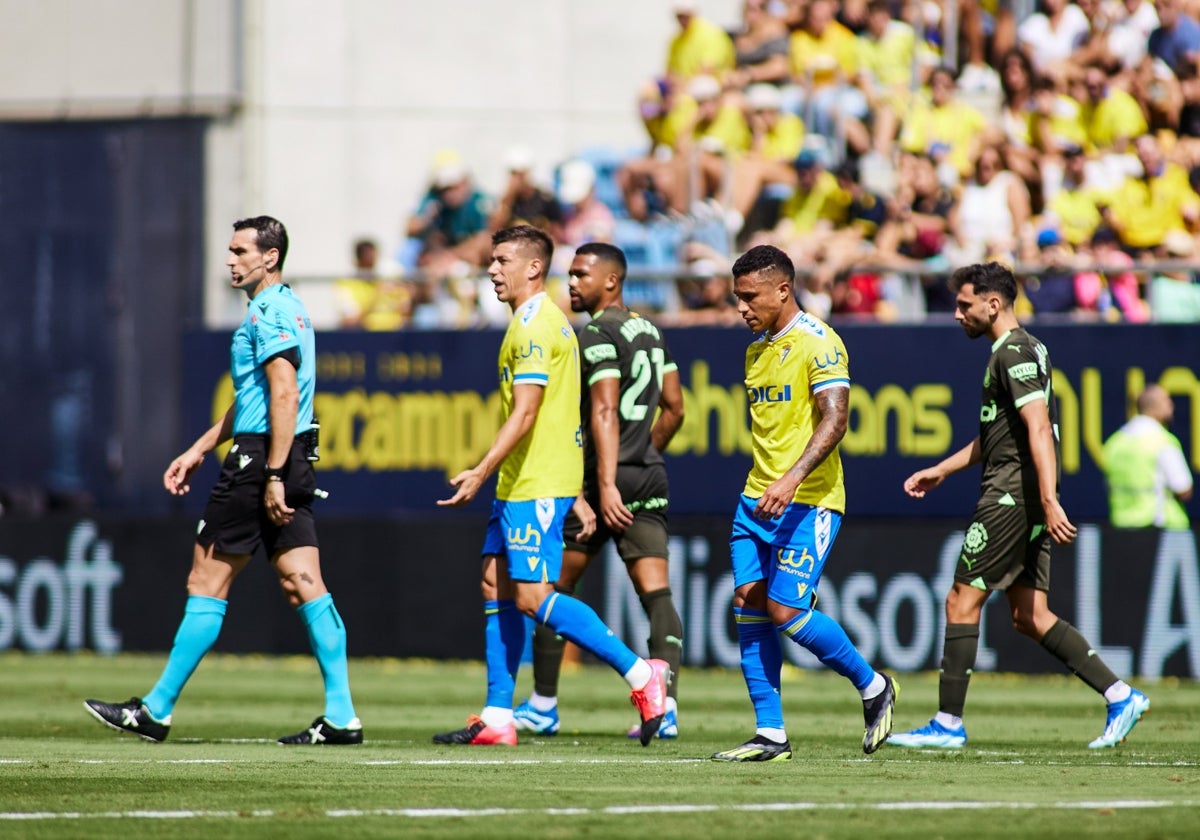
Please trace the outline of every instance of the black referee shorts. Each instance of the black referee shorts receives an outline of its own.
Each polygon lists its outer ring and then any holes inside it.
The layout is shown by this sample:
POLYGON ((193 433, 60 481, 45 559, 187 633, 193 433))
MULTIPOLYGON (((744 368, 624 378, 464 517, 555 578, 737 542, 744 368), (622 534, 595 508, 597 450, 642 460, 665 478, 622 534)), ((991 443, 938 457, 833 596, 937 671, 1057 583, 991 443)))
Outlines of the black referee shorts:
POLYGON ((304 546, 318 546, 312 503, 316 482, 312 463, 307 460, 304 443, 294 441, 284 473, 286 502, 295 510, 291 522, 281 527, 274 525, 266 514, 263 498, 269 440, 266 435, 237 435, 224 461, 218 481, 212 490, 197 530, 197 543, 205 548, 212 546, 222 554, 251 555, 262 545, 269 559, 282 550, 304 546))

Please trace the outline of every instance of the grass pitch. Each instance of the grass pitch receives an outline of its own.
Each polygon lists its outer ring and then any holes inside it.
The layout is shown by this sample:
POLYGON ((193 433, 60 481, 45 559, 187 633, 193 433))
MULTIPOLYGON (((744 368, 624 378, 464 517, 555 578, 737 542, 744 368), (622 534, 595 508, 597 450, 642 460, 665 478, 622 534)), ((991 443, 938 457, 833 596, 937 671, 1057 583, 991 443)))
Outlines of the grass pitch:
MULTIPOLYGON (((1200 685, 1186 680, 1141 684, 1153 707, 1124 745, 1098 752, 1085 745, 1104 728, 1104 702, 1074 678, 977 674, 968 704, 969 745, 960 751, 920 752, 885 746, 870 758, 861 754, 861 703, 846 681, 829 673, 787 670, 783 697, 795 760, 789 763, 731 765, 708 761, 710 753, 736 745, 753 733, 753 716, 739 672, 685 670, 681 685, 681 738, 641 747, 622 734, 636 720, 623 681, 602 667, 577 668, 564 674, 561 691, 562 732, 552 739, 524 736, 516 749, 434 746, 430 734, 458 727, 483 701, 482 664, 353 660, 350 677, 368 742, 360 747, 284 748, 273 738, 303 729, 321 710, 320 677, 308 658, 209 656, 194 676, 175 711, 170 740, 156 745, 102 727, 81 708, 85 696, 118 701, 149 690, 165 661, 160 656, 0 655, 0 832, 1 837, 420 837, 640 837, 803 836, 807 838, 918 837, 1195 837, 1200 816, 1200 685)), ((903 675, 896 722, 902 730, 923 724, 936 708, 937 675, 903 675)), ((529 675, 523 668, 518 690, 528 691, 529 675)))

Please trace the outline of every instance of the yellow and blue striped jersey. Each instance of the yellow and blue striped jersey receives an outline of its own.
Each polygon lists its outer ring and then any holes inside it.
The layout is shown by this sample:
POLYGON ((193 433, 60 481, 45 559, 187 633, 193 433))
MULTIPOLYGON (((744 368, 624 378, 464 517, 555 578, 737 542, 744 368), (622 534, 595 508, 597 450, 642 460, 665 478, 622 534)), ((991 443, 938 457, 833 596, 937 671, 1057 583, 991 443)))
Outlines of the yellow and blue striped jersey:
MULTIPOLYGON (((747 349, 745 382, 750 410, 753 461, 743 493, 752 498, 760 498, 768 486, 789 470, 804 451, 820 419, 816 394, 828 388, 849 386, 848 354, 840 337, 825 323, 803 311, 775 337, 764 334, 747 349)), ((845 513, 844 475, 839 453, 836 448, 797 488, 793 501, 845 513)))
POLYGON ((505 459, 499 470, 496 498, 503 501, 524 501, 543 498, 576 496, 582 488, 583 462, 580 417, 580 370, 577 338, 566 317, 543 292, 517 308, 504 336, 498 362, 503 420, 510 416, 513 406, 513 385, 532 384, 545 388, 541 405, 532 428, 505 459))

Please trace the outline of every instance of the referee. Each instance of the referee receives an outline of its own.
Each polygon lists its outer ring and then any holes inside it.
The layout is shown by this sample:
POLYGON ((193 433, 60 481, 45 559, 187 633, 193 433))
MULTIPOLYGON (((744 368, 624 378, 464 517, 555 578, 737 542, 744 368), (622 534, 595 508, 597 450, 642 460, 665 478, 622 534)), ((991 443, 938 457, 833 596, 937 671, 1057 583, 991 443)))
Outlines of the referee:
POLYGON ((307 310, 281 277, 289 241, 284 225, 270 216, 259 216, 235 222, 227 260, 233 288, 243 290, 249 298, 248 312, 232 337, 231 370, 236 399, 224 416, 169 465, 163 479, 167 491, 178 496, 190 491, 190 478, 208 453, 232 437, 233 442, 198 526, 185 610, 165 669, 150 693, 119 704, 87 699, 84 707, 103 724, 159 743, 168 737, 174 707, 182 689, 220 633, 231 584, 261 546, 278 575, 282 590, 303 621, 325 682, 325 711, 307 730, 278 739, 283 744, 361 744, 364 736, 349 691, 345 628, 322 579, 316 530, 311 505, 315 489, 316 429, 313 411, 315 384, 315 340, 307 310))

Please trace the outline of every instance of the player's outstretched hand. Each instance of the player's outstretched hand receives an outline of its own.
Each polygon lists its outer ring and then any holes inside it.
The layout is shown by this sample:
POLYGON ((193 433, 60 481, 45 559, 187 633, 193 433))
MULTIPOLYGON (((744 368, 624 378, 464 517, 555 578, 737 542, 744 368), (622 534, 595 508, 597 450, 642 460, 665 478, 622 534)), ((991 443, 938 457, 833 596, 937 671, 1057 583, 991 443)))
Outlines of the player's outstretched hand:
POLYGON ((190 449, 174 459, 164 473, 163 480, 165 489, 173 495, 181 496, 190 491, 190 477, 203 461, 204 454, 190 449))
POLYGON ((929 468, 914 473, 905 480, 903 487, 905 492, 913 498, 923 498, 927 492, 939 486, 946 476, 935 468, 929 468))
POLYGON ((436 501, 437 506, 447 506, 460 507, 469 503, 475 496, 482 485, 484 480, 476 468, 463 471, 450 480, 450 485, 456 488, 455 494, 451 498, 436 501))

